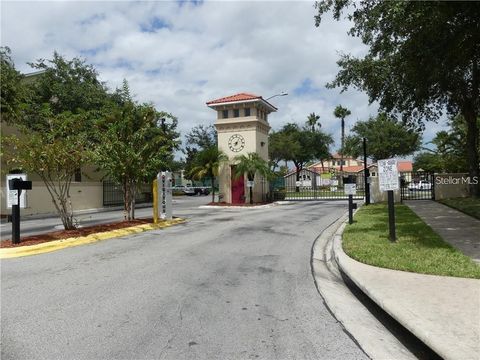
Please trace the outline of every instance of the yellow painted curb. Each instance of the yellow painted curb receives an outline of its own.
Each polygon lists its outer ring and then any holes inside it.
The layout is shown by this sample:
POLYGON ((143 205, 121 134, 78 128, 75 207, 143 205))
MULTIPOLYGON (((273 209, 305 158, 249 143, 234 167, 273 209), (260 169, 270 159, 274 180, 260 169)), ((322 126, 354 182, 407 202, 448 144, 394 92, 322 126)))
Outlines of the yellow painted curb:
POLYGON ((0 249, 0 259, 14 258, 40 254, 54 251, 70 247, 93 243, 95 242, 123 236, 139 233, 151 230, 161 229, 185 222, 185 219, 177 218, 172 220, 168 220, 155 224, 145 224, 99 233, 81 237, 74 237, 60 240, 56 240, 35 245, 11 248, 4 248, 0 249))

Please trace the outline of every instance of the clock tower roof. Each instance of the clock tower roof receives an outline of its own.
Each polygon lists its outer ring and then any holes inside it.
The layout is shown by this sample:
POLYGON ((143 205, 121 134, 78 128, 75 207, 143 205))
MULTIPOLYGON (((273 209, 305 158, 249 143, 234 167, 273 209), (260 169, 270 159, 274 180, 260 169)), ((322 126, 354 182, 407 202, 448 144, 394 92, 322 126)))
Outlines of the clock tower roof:
POLYGON ((266 106, 270 112, 274 112, 278 109, 272 105, 261 96, 249 93, 239 93, 237 94, 213 100, 206 103, 208 107, 214 108, 218 106, 225 105, 229 105, 239 103, 250 103, 259 102, 266 106))

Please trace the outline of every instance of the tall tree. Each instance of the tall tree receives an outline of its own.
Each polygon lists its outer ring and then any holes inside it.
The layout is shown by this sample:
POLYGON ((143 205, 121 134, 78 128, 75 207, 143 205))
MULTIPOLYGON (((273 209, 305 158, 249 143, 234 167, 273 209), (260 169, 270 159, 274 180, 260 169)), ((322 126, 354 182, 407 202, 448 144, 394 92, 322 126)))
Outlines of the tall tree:
MULTIPOLYGON (((91 140, 90 132, 93 128, 93 120, 98 117, 107 95, 105 88, 99 81, 95 69, 82 60, 75 58, 69 61, 55 52, 52 60, 41 59, 29 65, 43 72, 24 85, 28 96, 24 97, 20 105, 21 111, 12 121, 22 131, 22 137, 13 135, 5 141, 5 157, 8 167, 36 173, 40 176, 51 196, 54 205, 66 230, 74 228, 73 211, 70 195, 70 185, 75 172, 88 161, 88 146, 91 140)), ((8 106, 16 106, 15 102, 18 96, 8 101, 8 106)))
POLYGON ((101 116, 101 112, 107 101, 107 93, 106 88, 98 78, 98 74, 95 68, 84 60, 79 58, 67 59, 55 52, 51 60, 40 59, 33 63, 28 64, 33 68, 43 72, 27 85, 31 93, 31 99, 28 103, 22 121, 29 128, 40 131, 48 127, 48 118, 43 118, 41 108, 47 103, 54 116, 66 111, 73 114, 84 113, 86 118, 82 125, 85 132, 91 130, 93 121, 101 116))
POLYGON ((187 179, 193 179, 188 175, 191 173, 191 169, 195 166, 195 161, 196 155, 200 152, 213 146, 217 146, 217 133, 215 128, 213 125, 207 126, 199 125, 192 128, 190 132, 185 136, 185 146, 183 151, 186 156, 184 169, 187 179))
POLYGON ((124 220, 131 220, 135 218, 135 197, 136 189, 139 183, 153 181, 159 170, 168 168, 171 164, 173 157, 173 152, 178 146, 178 134, 175 130, 177 122, 173 115, 162 112, 157 112, 153 106, 148 104, 139 104, 132 100, 127 86, 115 93, 114 99, 104 111, 107 115, 96 123, 95 144, 92 151, 93 160, 110 179, 122 185, 124 197, 124 220), (166 125, 163 119, 169 119, 170 124, 166 125))
POLYGON ((311 130, 313 133, 316 129, 316 125, 318 124, 320 128, 321 126, 321 124, 319 122, 320 116, 315 114, 315 112, 313 112, 307 117, 306 126, 311 129, 311 130))
POLYGON ((219 169, 222 164, 228 160, 227 155, 220 151, 216 145, 213 145, 199 152, 195 158, 194 165, 190 170, 188 175, 193 178, 200 180, 203 178, 207 178, 211 180, 212 203, 214 202, 215 194, 215 177, 218 176, 219 169))
POLYGON ((7 47, 0 47, 0 73, 1 79, 0 83, 1 95, 0 114, 2 121, 10 123, 17 121, 20 115, 20 111, 22 107, 22 103, 26 100, 26 91, 23 81, 23 76, 16 70, 12 59, 11 58, 11 50, 7 47))
POLYGON ((285 125, 282 129, 278 131, 276 136, 272 138, 274 147, 281 149, 276 155, 283 158, 283 160, 292 161, 296 167, 298 181, 300 177, 300 172, 305 166, 310 161, 324 157, 328 154, 328 150, 329 146, 333 141, 330 135, 324 133, 317 129, 314 133, 308 128, 301 128, 298 124, 290 123, 285 125))
POLYGON ((334 112, 334 116, 340 119, 341 119, 341 146, 340 153, 341 157, 340 166, 340 172, 344 171, 343 170, 343 156, 345 141, 345 118, 351 114, 350 110, 341 106, 342 105, 338 105, 335 109, 334 112))
POLYGON ((409 128, 401 122, 390 116, 384 113, 379 113, 376 118, 371 117, 366 121, 358 121, 351 130, 351 135, 346 138, 344 150, 346 154, 355 157, 359 157, 363 152, 363 138, 366 138, 368 146, 368 156, 375 161, 388 158, 410 155, 420 149, 422 136, 416 131, 409 128))
POLYGON ((17 125, 21 132, 21 136, 12 135, 4 139, 5 158, 7 159, 7 166, 12 169, 21 169, 29 173, 35 173, 39 175, 51 197, 52 201, 65 229, 75 229, 73 214, 73 208, 70 195, 70 187, 76 171, 89 160, 87 148, 89 141, 87 134, 82 129, 82 125, 86 118, 86 114, 72 114, 65 111, 56 115, 52 114, 51 109, 45 105, 42 110, 42 118, 48 119, 48 128, 44 128, 43 131, 33 131, 24 125, 17 125))
MULTIPOLYGON (((446 131, 439 131, 430 143, 435 147, 432 149, 425 147, 423 152, 416 154, 414 161, 414 166, 416 169, 421 168, 427 171, 454 173, 464 172, 468 172, 467 155, 467 145, 465 141, 467 131, 467 127, 463 116, 457 116, 448 122, 450 128, 446 131)), ((476 121, 480 127, 480 116, 476 121)), ((477 150, 480 154, 480 145, 477 150)))
MULTIPOLYGON (((479 156, 476 150, 479 142, 479 129, 477 123, 477 118, 480 112, 480 60, 480 7, 478 2, 455 2, 433 1, 426 2, 363 0, 350 7, 353 1, 347 0, 325 0, 316 2, 317 13, 314 23, 319 27, 323 14, 332 9, 335 19, 340 19, 343 11, 351 11, 347 17, 354 23, 348 34, 361 38, 364 44, 368 46, 368 51, 365 56, 359 58, 346 54, 342 55, 338 63, 341 69, 329 87, 340 87, 345 91, 350 85, 366 92, 371 103, 377 101, 380 105, 381 109, 390 113, 401 113, 404 121, 423 128, 426 121, 438 119, 445 110, 453 115, 460 113, 465 119, 467 126, 467 153, 470 177, 479 177, 479 156)), ((480 183, 470 187, 472 196, 480 196, 480 183)))
MULTIPOLYGON (((254 181, 257 173, 266 178, 270 176, 270 170, 267 162, 256 153, 249 153, 245 155, 244 154, 236 156, 234 159, 236 165, 235 168, 235 177, 238 178, 246 174, 248 181, 254 181)), ((250 204, 253 204, 253 189, 250 185, 249 190, 249 194, 250 204)))

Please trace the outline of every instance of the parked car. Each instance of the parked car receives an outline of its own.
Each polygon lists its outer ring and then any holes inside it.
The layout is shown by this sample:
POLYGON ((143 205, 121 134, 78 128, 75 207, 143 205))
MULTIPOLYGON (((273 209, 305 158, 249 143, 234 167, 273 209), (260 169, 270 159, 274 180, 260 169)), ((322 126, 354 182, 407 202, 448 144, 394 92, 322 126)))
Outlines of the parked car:
POLYGON ((415 181, 411 182, 408 186, 408 189, 411 191, 424 190, 431 190, 432 188, 432 184, 429 182, 425 180, 421 180, 419 181, 415 181))
POLYGON ((207 195, 211 192, 210 191, 208 187, 188 187, 184 189, 184 193, 187 195, 193 196, 196 195, 207 195))

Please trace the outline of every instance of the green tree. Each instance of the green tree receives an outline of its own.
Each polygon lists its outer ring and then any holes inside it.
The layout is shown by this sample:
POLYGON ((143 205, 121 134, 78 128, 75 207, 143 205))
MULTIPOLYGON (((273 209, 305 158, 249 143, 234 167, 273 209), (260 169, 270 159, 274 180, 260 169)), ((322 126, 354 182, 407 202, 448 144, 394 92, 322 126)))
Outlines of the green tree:
POLYGON ((334 112, 334 116, 340 119, 341 119, 341 148, 340 153, 341 157, 340 166, 340 170, 342 173, 343 169, 343 154, 345 142, 345 118, 351 114, 350 110, 341 106, 342 105, 338 105, 335 109, 334 112))
POLYGON ((66 59, 55 51, 51 60, 40 59, 33 63, 28 64, 33 68, 43 72, 32 81, 29 81, 26 85, 31 93, 31 98, 25 109, 25 115, 22 120, 25 125, 34 130, 41 130, 48 125, 48 118, 43 118, 41 110, 44 104, 49 104, 52 114, 56 115, 66 111, 75 114, 83 112, 87 115, 83 125, 83 130, 87 131, 92 128, 93 121, 101 116, 101 111, 109 98, 104 84, 99 81, 97 72, 93 66, 88 64, 81 58, 66 59))
MULTIPOLYGON (((8 107, 21 110, 13 119, 14 124, 20 129, 22 136, 11 135, 5 142, 5 159, 8 167, 36 173, 40 176, 50 194, 54 205, 66 230, 74 228, 73 211, 70 195, 70 185, 75 172, 89 160, 88 150, 93 120, 99 115, 98 111, 107 95, 104 86, 98 81, 95 69, 80 59, 66 60, 55 52, 52 60, 39 60, 30 66, 43 71, 34 79, 24 83, 27 96, 4 97, 8 107)), ((18 80, 22 80, 17 76, 13 76, 18 80)))
MULTIPOLYGON (((424 148, 424 151, 416 155, 414 161, 414 166, 416 169, 421 168, 427 171, 454 173, 464 172, 468 172, 467 155, 467 145, 464 139, 466 138, 467 128, 464 118, 461 116, 457 116, 448 122, 449 126, 448 131, 439 131, 429 144, 434 145, 434 149, 424 148)), ((480 117, 477 120, 480 127, 480 117)), ((480 152, 479 147, 476 152, 480 152)))
POLYGON ((195 179, 201 180, 203 178, 207 178, 211 180, 212 203, 214 202, 215 192, 215 177, 218 176, 219 169, 222 164, 228 160, 227 155, 220 151, 216 145, 214 145, 198 152, 195 158, 194 162, 194 166, 190 170, 188 175, 195 179))
POLYGON ((384 113, 379 113, 376 118, 371 117, 366 121, 360 121, 355 124, 351 131, 352 134, 345 139, 345 153, 354 157, 359 157, 363 152, 363 138, 366 138, 367 142, 368 156, 375 161, 393 157, 409 155, 420 149, 421 143, 421 136, 417 131, 410 129, 402 123, 384 113))
MULTIPOLYGON (((439 118, 444 110, 453 115, 460 113, 465 119, 467 126, 467 158, 470 176, 479 176, 479 156, 476 150, 479 142, 479 129, 477 123, 477 118, 480 112, 480 23, 480 7, 477 2, 454 2, 432 1, 428 2, 364 0, 350 7, 353 1, 347 0, 326 0, 316 2, 315 25, 319 26, 323 15, 331 9, 335 19, 339 19, 344 11, 351 11, 347 17, 354 23, 348 34, 361 38, 364 44, 368 46, 368 51, 365 56, 358 58, 344 53, 338 62, 340 70, 335 79, 328 87, 340 87, 344 90, 351 86, 368 93, 370 103, 377 101, 384 112, 402 114, 404 121, 423 128, 425 122, 439 118)), ((470 186, 471 195, 480 196, 480 184, 470 186)))
POLYGON ((271 138, 270 146, 278 151, 275 155, 284 160, 293 162, 296 168, 297 174, 297 181, 299 180, 300 172, 305 166, 309 162, 316 159, 326 158, 329 153, 328 149, 333 140, 331 136, 322 132, 318 129, 313 132, 308 128, 301 128, 298 124, 290 123, 285 125, 282 129, 277 132, 275 136, 271 138))
POLYGON ((320 128, 321 126, 321 124, 319 122, 320 116, 315 114, 315 112, 313 112, 307 117, 306 126, 311 129, 311 130, 313 133, 316 129, 316 125, 318 124, 320 128))
POLYGON ((11 123, 18 120, 23 103, 26 99, 26 90, 22 81, 23 77, 15 68, 14 64, 11 58, 11 50, 7 47, 0 47, 0 73, 1 79, 0 84, 1 94, 0 113, 2 121, 9 123, 11 123))
POLYGON ((26 172, 38 174, 45 185, 51 197, 54 206, 61 219, 64 228, 68 230, 75 228, 70 192, 70 186, 76 170, 89 160, 87 148, 88 142, 87 134, 81 130, 83 123, 86 119, 86 113, 72 114, 65 111, 57 115, 53 114, 50 108, 47 104, 42 110, 42 118, 48 119, 48 128, 44 128, 43 131, 33 131, 24 125, 17 125, 21 132, 21 136, 13 135, 4 139, 4 149, 8 167, 14 169, 21 169, 26 172))
POLYGON ((138 183, 152 182, 159 170, 169 168, 173 160, 173 152, 178 146, 178 134, 175 130, 177 122, 175 117, 170 114, 156 111, 154 107, 148 104, 139 104, 131 99, 127 83, 122 90, 117 90, 114 97, 114 101, 105 108, 106 117, 96 122, 95 143, 92 150, 92 159, 106 175, 110 179, 122 185, 124 200, 124 220, 131 220, 135 218, 135 195, 138 183), (170 120, 171 124, 165 124, 165 119, 170 120))
MULTIPOLYGON (((237 178, 244 176, 246 174, 248 181, 254 181, 257 173, 264 177, 264 178, 268 178, 271 174, 268 163, 267 161, 260 157, 258 153, 249 153, 245 155, 244 154, 236 156, 234 159, 235 163, 235 172, 234 176, 237 178)), ((253 188, 249 186, 249 194, 250 204, 253 204, 253 188)))
POLYGON ((209 126, 199 125, 192 128, 190 132, 185 136, 186 144, 183 151, 186 156, 184 169, 187 179, 192 179, 190 175, 192 169, 195 165, 195 161, 196 155, 200 152, 213 146, 217 146, 217 133, 215 128, 211 125, 209 126))
POLYGON ((442 172, 444 171, 438 155, 432 152, 422 152, 415 155, 413 162, 413 167, 414 171, 438 172, 442 172))

